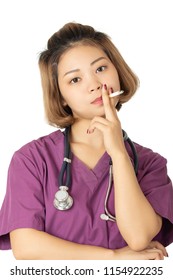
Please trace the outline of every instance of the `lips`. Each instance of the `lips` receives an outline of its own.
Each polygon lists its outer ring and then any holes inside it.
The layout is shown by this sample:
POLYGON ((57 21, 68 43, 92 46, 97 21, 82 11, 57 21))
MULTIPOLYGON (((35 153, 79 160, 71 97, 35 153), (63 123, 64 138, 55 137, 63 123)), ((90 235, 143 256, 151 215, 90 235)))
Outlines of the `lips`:
POLYGON ((90 103, 92 104, 102 104, 103 103, 102 98, 102 96, 99 97, 95 99, 95 100, 90 103))

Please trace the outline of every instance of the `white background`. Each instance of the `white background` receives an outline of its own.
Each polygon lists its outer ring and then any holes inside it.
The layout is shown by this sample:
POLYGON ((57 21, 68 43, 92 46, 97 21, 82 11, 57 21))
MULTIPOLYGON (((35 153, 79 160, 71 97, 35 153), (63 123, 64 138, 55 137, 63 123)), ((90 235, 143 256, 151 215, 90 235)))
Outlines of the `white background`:
MULTIPOLYGON (((168 159, 168 174, 173 180, 173 175, 172 122, 173 117, 172 100, 173 91, 172 86, 173 49, 172 32, 173 21, 171 0, 145 0, 141 1, 135 0, 109 0, 105 1, 97 0, 88 1, 74 0, 70 1, 40 0, 31 1, 16 0, 6 1, 0 3, 0 127, 1 131, 0 135, 0 206, 5 195, 7 170, 13 152, 29 141, 51 132, 55 129, 46 124, 43 107, 39 70, 37 65, 39 52, 43 50, 49 37, 67 22, 74 21, 91 25, 97 29, 109 34, 129 65, 139 77, 141 83, 140 88, 134 97, 124 106, 119 114, 123 127, 128 133, 131 139, 158 152, 168 159)), ((11 251, 4 252, 0 251, 0 258, 13 259, 11 251)), ((167 248, 171 258, 173 258, 173 244, 167 248)))

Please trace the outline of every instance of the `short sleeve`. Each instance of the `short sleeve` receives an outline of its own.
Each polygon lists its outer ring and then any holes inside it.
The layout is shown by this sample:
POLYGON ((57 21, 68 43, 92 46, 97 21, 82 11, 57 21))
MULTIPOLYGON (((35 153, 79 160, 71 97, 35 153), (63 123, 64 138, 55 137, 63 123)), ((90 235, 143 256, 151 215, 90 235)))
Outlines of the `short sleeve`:
POLYGON ((172 183, 167 173, 167 160, 163 157, 158 154, 149 152, 143 165, 139 175, 140 179, 139 180, 140 185, 146 197, 152 206, 156 213, 160 215, 163 219, 163 223, 162 228, 158 235, 154 238, 166 246, 173 242, 173 190, 172 183))
POLYGON ((11 161, 8 172, 7 185, 6 195, 5 196, 0 213, 0 249, 11 249, 9 234, 11 231, 20 228, 31 228, 39 230, 44 230, 45 210, 43 188, 41 181, 41 176, 38 168, 36 163, 31 156, 27 156, 18 151, 14 155, 11 161))

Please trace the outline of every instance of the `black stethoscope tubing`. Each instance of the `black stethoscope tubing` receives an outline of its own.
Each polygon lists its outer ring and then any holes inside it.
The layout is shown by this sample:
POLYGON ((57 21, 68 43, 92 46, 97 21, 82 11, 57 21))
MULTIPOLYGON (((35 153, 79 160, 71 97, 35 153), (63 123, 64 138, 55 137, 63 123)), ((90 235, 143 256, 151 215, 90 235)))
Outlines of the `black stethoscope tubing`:
MULTIPOLYGON (((58 210, 67 210, 71 208, 73 204, 73 200, 71 196, 68 194, 68 190, 71 184, 71 154, 69 137, 70 133, 70 129, 71 127, 70 126, 65 129, 64 134, 64 157, 62 166, 59 174, 58 181, 59 189, 57 193, 55 194, 54 205, 58 210)), ((137 153, 135 147, 133 143, 124 130, 122 130, 123 134, 123 137, 124 141, 127 141, 131 148, 133 155, 134 167, 135 173, 137 176, 138 168, 138 158, 137 153)), ((108 191, 106 195, 105 203, 106 205, 109 196, 110 186, 111 188, 112 172, 112 161, 110 157, 110 163, 109 161, 110 169, 109 182, 108 191)), ((106 215, 102 214, 102 219, 114 221, 117 219, 111 215, 108 211, 106 206, 105 205, 105 209, 106 215)))
POLYGON ((71 184, 71 167, 70 169, 71 163, 71 157, 70 144, 69 137, 70 131, 70 127, 67 127, 64 132, 64 158, 63 162, 58 179, 58 183, 60 187, 61 186, 63 185, 69 187, 71 184), (64 176, 66 172, 66 180, 64 183, 64 176))
POLYGON ((123 133, 125 133, 127 138, 128 139, 124 139, 124 141, 127 141, 130 146, 131 149, 133 154, 134 160, 133 158, 134 162, 134 168, 136 176, 137 176, 138 170, 138 157, 135 146, 134 145, 130 138, 129 138, 127 134, 123 129, 123 133))
MULTIPOLYGON (((69 137, 70 131, 70 127, 67 127, 64 132, 64 158, 62 166, 59 174, 58 181, 59 186, 65 185, 66 187, 67 185, 68 189, 71 184, 71 157, 70 144, 69 137), (66 180, 64 183, 64 176, 66 172, 66 180)), ((124 130, 122 130, 123 134, 123 138, 125 142, 126 140, 130 146, 131 147, 134 158, 134 167, 135 173, 137 176, 138 168, 138 158, 137 153, 135 147, 133 143, 124 130)), ((111 158, 110 160, 110 164, 112 164, 111 158)))

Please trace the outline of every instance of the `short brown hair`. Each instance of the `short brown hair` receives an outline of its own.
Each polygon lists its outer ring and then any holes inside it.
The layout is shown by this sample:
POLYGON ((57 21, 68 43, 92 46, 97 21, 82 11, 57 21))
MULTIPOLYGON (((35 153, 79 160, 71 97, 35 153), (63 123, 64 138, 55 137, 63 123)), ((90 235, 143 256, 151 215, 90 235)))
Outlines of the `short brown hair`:
POLYGON ((83 25, 78 23, 71 22, 66 24, 57 32, 52 35, 48 41, 47 45, 47 49, 41 52, 39 59, 39 65, 41 76, 42 86, 43 90, 44 102, 46 116, 50 124, 57 127, 64 128, 72 124, 73 124, 74 120, 71 109, 67 106, 63 106, 63 98, 59 89, 58 80, 58 73, 57 66, 59 62, 61 56, 64 52, 73 47, 77 45, 92 45, 100 47, 106 54, 114 65, 118 73, 120 82, 120 88, 125 91, 120 97, 120 99, 116 107, 118 111, 121 108, 122 104, 126 102, 133 96, 137 89, 139 84, 139 81, 137 77, 132 71, 123 58, 107 34, 100 32, 96 31, 93 27, 87 25, 83 25))

